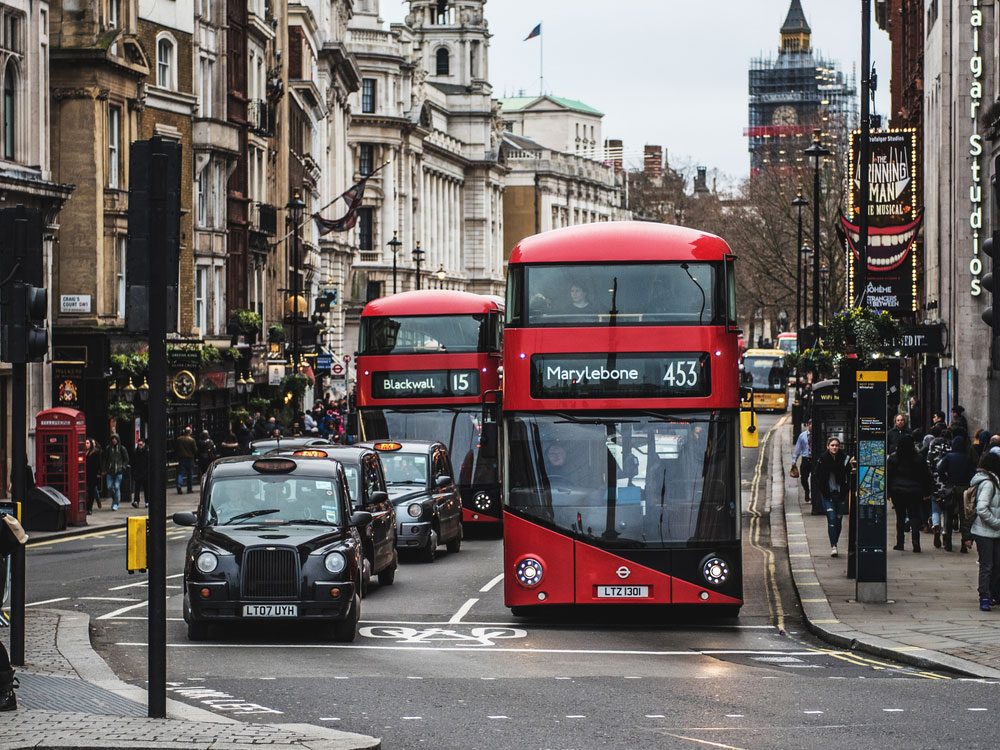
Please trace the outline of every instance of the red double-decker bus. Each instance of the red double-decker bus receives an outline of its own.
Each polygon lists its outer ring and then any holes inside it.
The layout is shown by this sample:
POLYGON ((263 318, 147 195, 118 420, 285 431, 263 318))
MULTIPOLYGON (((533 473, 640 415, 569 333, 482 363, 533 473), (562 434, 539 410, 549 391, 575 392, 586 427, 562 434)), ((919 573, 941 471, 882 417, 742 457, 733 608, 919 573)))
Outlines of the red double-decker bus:
POLYGON ((723 239, 696 230, 649 223, 625 222, 569 227, 526 238, 513 250, 509 265, 504 352, 503 432, 505 444, 504 575, 506 604, 518 615, 552 605, 650 604, 711 606, 718 615, 735 616, 742 604, 739 459, 740 401, 733 256, 723 239))
POLYGON ((446 290, 409 291, 369 302, 362 311, 359 352, 357 358, 357 392, 361 432, 364 440, 438 440, 449 446, 454 478, 462 495, 464 523, 499 523, 502 517, 499 463, 496 454, 488 456, 480 452, 484 400, 493 401, 500 388, 499 373, 504 306, 500 298, 446 290))

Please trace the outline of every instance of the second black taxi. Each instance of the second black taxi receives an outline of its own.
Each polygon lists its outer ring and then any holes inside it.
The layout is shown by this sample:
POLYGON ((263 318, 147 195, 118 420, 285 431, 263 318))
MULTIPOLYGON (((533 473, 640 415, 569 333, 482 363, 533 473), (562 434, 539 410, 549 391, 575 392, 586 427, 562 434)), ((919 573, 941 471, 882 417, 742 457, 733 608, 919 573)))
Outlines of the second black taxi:
POLYGON ((185 556, 183 614, 191 641, 205 639, 212 624, 269 621, 322 623, 328 625, 330 636, 337 641, 354 641, 360 617, 363 553, 359 529, 372 521, 370 512, 352 511, 346 475, 342 464, 328 459, 276 456, 230 457, 214 462, 206 474, 197 511, 173 514, 174 523, 194 528, 185 556))

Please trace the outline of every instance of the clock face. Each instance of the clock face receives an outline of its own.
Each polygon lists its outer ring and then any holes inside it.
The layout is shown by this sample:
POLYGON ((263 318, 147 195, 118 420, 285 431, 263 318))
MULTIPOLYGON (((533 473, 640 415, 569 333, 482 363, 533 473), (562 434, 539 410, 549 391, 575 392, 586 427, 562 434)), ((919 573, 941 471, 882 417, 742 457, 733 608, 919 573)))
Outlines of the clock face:
POLYGON ((173 376, 172 383, 172 389, 176 397, 187 400, 193 396, 196 390, 196 378, 190 371, 184 370, 173 376))
POLYGON ((796 111, 792 106, 782 105, 775 109, 772 116, 772 124, 781 126, 796 125, 798 121, 796 111))

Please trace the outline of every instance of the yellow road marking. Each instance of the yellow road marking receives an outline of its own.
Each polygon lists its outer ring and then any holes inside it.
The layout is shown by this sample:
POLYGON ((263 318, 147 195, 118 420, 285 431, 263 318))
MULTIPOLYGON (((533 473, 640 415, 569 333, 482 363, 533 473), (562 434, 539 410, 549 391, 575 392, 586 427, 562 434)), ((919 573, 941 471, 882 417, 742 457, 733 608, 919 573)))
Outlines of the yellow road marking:
POLYGON ((769 442, 774 432, 785 424, 790 417, 786 414, 766 433, 758 448, 759 454, 751 483, 749 512, 751 516, 751 522, 750 545, 763 554, 766 561, 766 578, 768 590, 768 598, 769 610, 777 628, 781 631, 785 631, 785 616, 776 581, 776 570, 773 550, 769 548, 763 548, 760 544, 762 514, 758 509, 760 485, 764 461, 769 442))

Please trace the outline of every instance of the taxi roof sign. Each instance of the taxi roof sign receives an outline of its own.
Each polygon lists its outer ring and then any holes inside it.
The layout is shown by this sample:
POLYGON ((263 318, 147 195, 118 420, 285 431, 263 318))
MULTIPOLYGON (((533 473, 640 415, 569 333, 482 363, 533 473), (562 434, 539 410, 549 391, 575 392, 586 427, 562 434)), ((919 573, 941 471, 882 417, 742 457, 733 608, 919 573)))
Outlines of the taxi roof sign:
POLYGON ((401 450, 402 444, 395 441, 382 441, 374 443, 374 450, 379 451, 388 452, 401 450))
POLYGON ((292 471, 296 468, 297 464, 293 461, 289 459, 275 458, 263 458, 255 461, 252 465, 253 469, 260 473, 287 473, 292 471))
POLYGON ((325 458, 330 455, 324 450, 312 448, 313 449, 302 449, 294 451, 293 455, 297 457, 306 457, 325 458))

